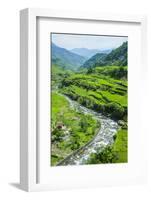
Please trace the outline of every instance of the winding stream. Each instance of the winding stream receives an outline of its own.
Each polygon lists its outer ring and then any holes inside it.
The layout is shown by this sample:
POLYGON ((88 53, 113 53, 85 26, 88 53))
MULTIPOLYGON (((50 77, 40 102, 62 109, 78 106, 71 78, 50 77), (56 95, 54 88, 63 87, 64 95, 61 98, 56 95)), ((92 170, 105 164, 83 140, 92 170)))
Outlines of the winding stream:
POLYGON ((57 165, 77 165, 86 164, 86 162, 88 159, 91 153, 95 153, 95 152, 103 150, 106 146, 113 143, 114 142, 113 137, 117 131, 118 127, 118 123, 113 120, 104 116, 101 114, 91 110, 81 105, 77 102, 72 100, 66 96, 65 97, 69 103, 71 108, 84 114, 88 114, 93 115, 96 119, 100 121, 101 126, 98 132, 94 138, 84 146, 74 152, 68 156, 62 161, 57 165))

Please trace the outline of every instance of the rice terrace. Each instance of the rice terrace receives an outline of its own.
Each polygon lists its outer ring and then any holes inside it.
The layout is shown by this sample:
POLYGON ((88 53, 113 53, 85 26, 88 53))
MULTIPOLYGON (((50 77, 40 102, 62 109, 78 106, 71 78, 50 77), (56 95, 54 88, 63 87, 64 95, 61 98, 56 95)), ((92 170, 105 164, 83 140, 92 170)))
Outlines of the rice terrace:
POLYGON ((109 36, 76 34, 50 33, 51 67, 51 92, 50 96, 51 100, 51 108, 50 112, 51 120, 51 135, 50 164, 52 166, 80 165, 95 164, 126 163, 128 162, 128 128, 127 124, 128 96, 127 90, 128 86, 127 76, 128 72, 128 37, 118 36, 109 36))

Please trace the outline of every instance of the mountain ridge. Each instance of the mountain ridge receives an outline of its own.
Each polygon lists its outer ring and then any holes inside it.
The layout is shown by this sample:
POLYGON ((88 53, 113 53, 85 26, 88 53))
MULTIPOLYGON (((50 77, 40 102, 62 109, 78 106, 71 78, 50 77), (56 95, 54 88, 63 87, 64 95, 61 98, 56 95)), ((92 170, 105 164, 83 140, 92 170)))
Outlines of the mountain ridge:
POLYGON ((67 69, 73 70, 77 70, 86 60, 87 59, 83 57, 72 52, 71 52, 68 50, 64 48, 60 47, 53 43, 51 45, 51 52, 52 64, 55 64, 64 68, 67 69))
POLYGON ((114 66, 112 65, 121 66, 127 66, 127 51, 128 47, 127 42, 124 42, 123 44, 115 49, 114 49, 108 54, 106 54, 98 53, 93 56, 84 63, 81 67, 82 68, 89 68, 99 66, 114 66))
POLYGON ((73 48, 75 49, 71 49, 70 51, 77 54, 85 57, 89 59, 90 58, 96 54, 99 53, 110 53, 112 49, 95 49, 81 48, 73 48))

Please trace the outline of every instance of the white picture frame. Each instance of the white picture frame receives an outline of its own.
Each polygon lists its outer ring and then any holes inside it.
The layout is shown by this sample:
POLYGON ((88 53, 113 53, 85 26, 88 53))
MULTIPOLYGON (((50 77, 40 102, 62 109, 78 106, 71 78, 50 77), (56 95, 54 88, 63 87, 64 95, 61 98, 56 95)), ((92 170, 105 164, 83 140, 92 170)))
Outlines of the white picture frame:
MULTIPOLYGON (((46 9, 27 9, 21 10, 20 15, 20 182, 21 188, 27 191, 36 191, 43 190, 62 189, 67 188, 78 187, 78 186, 71 183, 65 184, 63 182, 58 185, 50 183, 44 183, 42 184, 37 181, 37 177, 39 172, 38 154, 39 150, 37 135, 38 124, 38 109, 37 102, 38 96, 37 89, 38 85, 37 72, 37 36, 36 38, 37 30, 37 20, 39 17, 48 19, 55 18, 64 20, 64 19, 86 21, 97 22, 101 21, 113 23, 125 23, 129 25, 139 24, 140 28, 141 36, 141 64, 142 80, 146 79, 145 78, 145 72, 147 64, 146 61, 147 41, 146 36, 147 31, 146 18, 145 16, 130 16, 106 14, 95 13, 64 11, 57 11, 46 9)), ((140 176, 130 177, 128 179, 122 180, 122 177, 115 181, 116 180, 111 181, 108 177, 106 182, 102 182, 98 179, 97 184, 93 184, 96 186, 115 185, 123 185, 140 183, 144 183, 146 180, 147 174, 146 176, 145 147, 145 138, 142 142, 142 146, 143 152, 141 156, 145 159, 141 167, 140 172, 140 176)), ((79 184, 79 188, 80 187, 92 187, 93 183, 89 184, 85 182, 87 184, 79 184)), ((144 85, 145 83, 143 80, 142 82, 144 85)), ((144 137, 141 135, 142 139, 144 137)))

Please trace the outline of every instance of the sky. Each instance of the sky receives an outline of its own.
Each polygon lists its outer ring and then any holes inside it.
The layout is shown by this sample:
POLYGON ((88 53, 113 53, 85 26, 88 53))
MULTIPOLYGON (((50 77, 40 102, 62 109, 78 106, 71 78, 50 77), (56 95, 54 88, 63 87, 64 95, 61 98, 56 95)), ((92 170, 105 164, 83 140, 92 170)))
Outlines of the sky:
POLYGON ((124 42, 128 40, 128 37, 112 36, 101 36, 91 35, 65 34, 60 34, 52 33, 51 38, 52 36, 52 42, 56 44, 58 46, 70 50, 74 48, 80 48, 97 49, 113 49, 118 47, 124 42))

